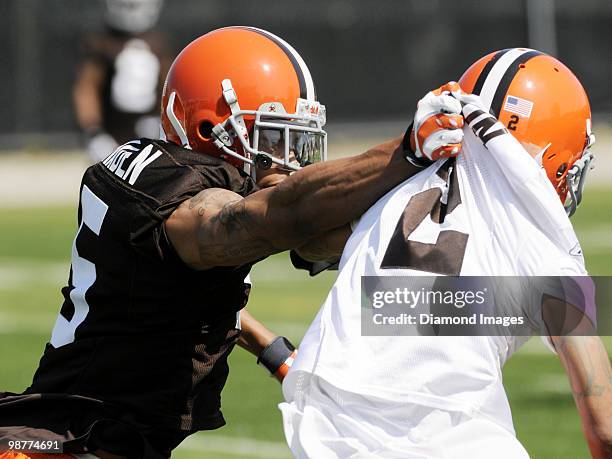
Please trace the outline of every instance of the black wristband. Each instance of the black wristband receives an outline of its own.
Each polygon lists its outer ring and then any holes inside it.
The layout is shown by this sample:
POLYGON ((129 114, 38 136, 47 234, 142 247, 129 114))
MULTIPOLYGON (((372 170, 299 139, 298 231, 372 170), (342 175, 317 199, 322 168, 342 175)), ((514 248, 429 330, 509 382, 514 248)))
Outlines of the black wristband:
POLYGON ((295 350, 295 348, 288 339, 282 336, 276 338, 267 346, 263 350, 260 354, 257 360, 257 364, 264 366, 271 374, 275 373, 291 355, 295 350))
POLYGON ((402 142, 402 146, 404 157, 407 161, 413 165, 418 168, 425 168, 432 164, 432 161, 424 157, 418 158, 415 153, 412 149, 410 143, 410 138, 413 128, 413 123, 411 123, 405 133, 402 142))

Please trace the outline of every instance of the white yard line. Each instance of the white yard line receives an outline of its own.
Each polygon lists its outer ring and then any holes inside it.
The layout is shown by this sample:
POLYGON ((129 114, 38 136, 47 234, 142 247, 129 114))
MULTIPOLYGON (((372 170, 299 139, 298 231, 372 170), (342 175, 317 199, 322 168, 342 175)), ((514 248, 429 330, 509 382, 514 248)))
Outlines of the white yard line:
MULTIPOLYGON (((21 332, 26 333, 45 333, 50 332, 55 322, 56 316, 55 312, 51 313, 47 312, 43 314, 34 311, 30 312, 19 311, 15 310, 11 311, 3 311, 0 304, 0 334, 5 334, 21 332)), ((306 322, 284 321, 266 321, 266 325, 272 329, 297 341, 302 338, 308 326, 306 322)), ((57 307, 59 313, 60 303, 58 300, 57 307)))
POLYGON ((545 393, 566 394, 570 396, 572 392, 568 378, 563 372, 559 374, 546 374, 538 375, 530 381, 529 385, 533 390, 534 393, 545 393))
POLYGON ((70 266, 70 261, 64 261, 60 262, 34 259, 0 258, 0 290, 5 289, 23 288, 24 287, 30 288, 34 285, 46 284, 47 285, 57 285, 58 289, 67 282, 70 266))
MULTIPOLYGON (((71 262, 67 260, 59 262, 35 259, 23 259, 0 257, 0 290, 23 290, 25 295, 34 286, 42 286, 55 287, 57 292, 57 309, 59 312, 59 290, 67 281, 71 262)), ((55 320, 55 314, 51 315, 35 311, 7 310, 9 305, 0 304, 0 333, 14 333, 18 332, 45 333, 51 330, 55 320)), ((255 277, 254 283, 255 287, 259 282, 279 282, 293 280, 300 280, 306 277, 292 269, 288 269, 285 262, 267 263, 255 277)), ((308 325, 307 323, 298 321, 273 321, 268 324, 273 329, 294 339, 301 339, 308 325)))
POLYGON ((235 437, 215 435, 203 435, 201 436, 192 436, 188 438, 181 444, 179 449, 201 452, 222 453, 243 457, 281 459, 286 459, 291 457, 288 447, 284 443, 259 440, 243 437, 235 437))
POLYGON ((581 243, 583 250, 596 249, 612 249, 612 225, 598 225, 587 229, 577 231, 578 238, 581 243))
MULTIPOLYGON (((0 334, 15 334, 19 333, 42 334, 50 334, 56 320, 56 315, 47 313, 43 314, 39 314, 18 312, 12 313, 4 311, 0 311, 0 334)), ((57 310, 59 312, 60 305, 58 301, 57 310)))
MULTIPOLYGON (((70 261, 52 261, 40 259, 0 257, 0 289, 21 286, 27 283, 54 282, 66 282, 70 267, 70 261)), ((304 271, 299 271, 292 268, 289 261, 284 259, 271 259, 260 265, 255 265, 251 274, 252 279, 255 286, 259 283, 298 281, 309 282, 309 275, 304 271)))

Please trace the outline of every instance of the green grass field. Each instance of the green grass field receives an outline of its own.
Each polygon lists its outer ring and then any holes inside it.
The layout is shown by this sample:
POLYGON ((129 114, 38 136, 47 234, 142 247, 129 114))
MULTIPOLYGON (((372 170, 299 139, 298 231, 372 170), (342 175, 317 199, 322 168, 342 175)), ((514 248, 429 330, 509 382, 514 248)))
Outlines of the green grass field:
MULTIPOLYGON (((28 385, 44 345, 48 338, 60 305, 60 289, 68 275, 70 246, 76 224, 75 210, 71 208, 29 208, 24 210, 0 209, 0 389, 19 392, 28 385)), ((567 381, 555 356, 546 353, 537 342, 531 342, 507 364, 504 374, 518 435, 533 458, 584 458, 588 455, 567 381)), ((281 400, 280 386, 264 372, 246 352, 237 349, 230 359, 231 373, 224 395, 224 412, 229 425, 217 431, 198 434, 185 442, 175 453, 176 458, 237 458, 246 457, 278 458, 291 457, 284 444, 280 414, 275 405, 281 400)), ((289 268, 286 256, 278 255, 256 266, 253 276, 254 284, 249 310, 274 329, 298 342, 334 280, 334 274, 328 274, 312 279, 289 268)), ((585 201, 574 219, 586 256, 588 268, 592 274, 612 275, 612 207, 607 190, 587 190, 585 201)))

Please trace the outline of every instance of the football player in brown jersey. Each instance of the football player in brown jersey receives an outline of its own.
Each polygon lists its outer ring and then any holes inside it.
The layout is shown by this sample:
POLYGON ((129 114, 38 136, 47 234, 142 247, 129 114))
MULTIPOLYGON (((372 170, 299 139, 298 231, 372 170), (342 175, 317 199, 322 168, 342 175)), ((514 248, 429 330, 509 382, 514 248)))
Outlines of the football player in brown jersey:
MULTIPOLYGON (((243 312, 251 286, 248 277, 251 266, 269 255, 300 246, 356 219, 381 196, 420 168, 408 160, 400 138, 391 140, 357 156, 321 163, 326 156, 325 107, 317 101, 312 77, 302 58, 289 44, 269 32, 249 27, 227 27, 197 38, 178 55, 167 76, 162 99, 163 140, 139 139, 130 141, 87 170, 82 180, 78 231, 73 245, 71 271, 61 311, 31 386, 22 394, 0 394, 0 446, 10 439, 35 438, 61 442, 66 453, 92 452, 101 457, 131 457, 164 458, 186 437, 199 430, 216 429, 224 424, 220 395, 228 374, 227 358, 237 340, 258 356, 260 362, 280 378, 290 362, 292 346, 243 312)), ((449 139, 447 149, 457 155, 454 147, 449 139)))

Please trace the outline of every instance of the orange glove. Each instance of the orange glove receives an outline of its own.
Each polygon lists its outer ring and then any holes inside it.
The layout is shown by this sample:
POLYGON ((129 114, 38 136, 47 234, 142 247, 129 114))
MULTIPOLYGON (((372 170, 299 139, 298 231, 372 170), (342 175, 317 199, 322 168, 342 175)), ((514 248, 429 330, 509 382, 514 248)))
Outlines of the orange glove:
MULTIPOLYGON (((411 151, 406 151, 407 159, 412 163, 421 167, 426 166, 431 161, 456 156, 460 153, 463 136, 463 130, 464 120, 461 113, 461 103, 452 94, 462 93, 457 82, 450 82, 431 92, 418 102, 412 128, 408 133, 409 146, 411 151)), ((407 150, 406 141, 403 147, 407 150)))

